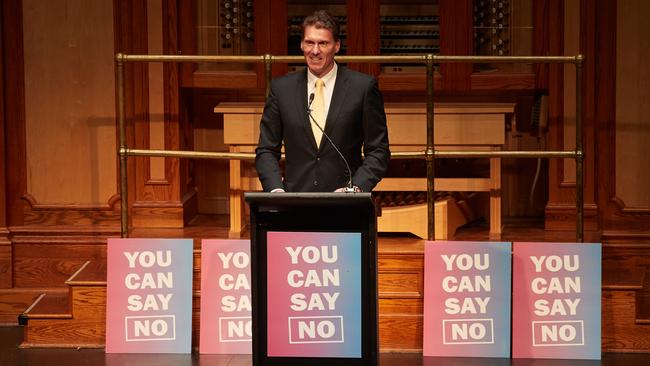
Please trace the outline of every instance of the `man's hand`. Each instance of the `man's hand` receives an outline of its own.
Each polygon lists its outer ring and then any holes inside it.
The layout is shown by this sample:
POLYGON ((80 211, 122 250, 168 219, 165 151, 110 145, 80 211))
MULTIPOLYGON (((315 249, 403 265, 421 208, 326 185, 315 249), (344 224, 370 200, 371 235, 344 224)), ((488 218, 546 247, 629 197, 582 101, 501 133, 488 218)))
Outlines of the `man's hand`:
MULTIPOLYGON (((346 192, 347 188, 348 189, 347 185, 346 187, 342 187, 335 190, 334 192, 339 193, 346 192)), ((362 192, 362 191, 359 187, 355 186, 353 186, 354 191, 355 193, 362 192)))
POLYGON ((283 193, 286 191, 282 188, 277 188, 270 191, 272 193, 283 193))

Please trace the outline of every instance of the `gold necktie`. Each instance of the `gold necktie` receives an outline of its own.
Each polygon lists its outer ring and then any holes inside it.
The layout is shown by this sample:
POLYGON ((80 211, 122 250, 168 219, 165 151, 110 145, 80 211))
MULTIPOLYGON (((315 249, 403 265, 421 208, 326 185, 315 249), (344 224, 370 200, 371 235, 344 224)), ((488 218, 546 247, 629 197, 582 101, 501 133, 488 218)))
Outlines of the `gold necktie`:
MULTIPOLYGON (((324 96, 324 90, 323 92, 324 81, 321 79, 317 79, 315 85, 315 94, 314 99, 312 103, 312 115, 314 119, 323 130, 325 127, 325 119, 324 96)), ((322 132, 312 121, 311 125, 317 147, 319 148, 322 137, 322 132)))

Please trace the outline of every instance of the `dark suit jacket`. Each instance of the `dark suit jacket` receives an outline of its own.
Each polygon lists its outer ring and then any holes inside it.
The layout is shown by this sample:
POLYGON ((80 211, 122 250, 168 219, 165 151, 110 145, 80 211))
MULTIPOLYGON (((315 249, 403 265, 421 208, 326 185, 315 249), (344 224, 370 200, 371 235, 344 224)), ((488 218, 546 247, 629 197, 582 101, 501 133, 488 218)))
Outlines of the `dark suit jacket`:
MULTIPOLYGON (((266 102, 260 125, 259 143, 256 152, 256 168, 265 191, 283 187, 287 192, 308 192, 313 191, 330 192, 347 184, 348 172, 344 162, 324 136, 318 149, 314 138, 308 113, 307 86, 307 69, 275 79, 271 85, 271 90, 266 102), (285 146, 286 162, 283 182, 279 161, 283 141, 285 146)), ((383 102, 376 80, 371 76, 339 66, 335 85, 325 127, 325 131, 348 161, 352 174, 352 183, 367 192, 372 190, 387 170, 390 157, 387 128, 383 102)))

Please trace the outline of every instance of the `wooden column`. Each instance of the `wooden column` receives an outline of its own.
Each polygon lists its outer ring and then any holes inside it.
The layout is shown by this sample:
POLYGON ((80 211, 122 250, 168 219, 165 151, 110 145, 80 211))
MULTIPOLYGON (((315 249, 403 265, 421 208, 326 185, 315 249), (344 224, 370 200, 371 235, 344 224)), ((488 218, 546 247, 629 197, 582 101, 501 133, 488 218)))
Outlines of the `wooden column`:
MULTIPOLYGON (((256 55, 270 54, 273 55, 287 55, 287 49, 288 29, 287 6, 287 0, 255 0, 254 7, 255 51, 256 55)), ((265 86, 264 69, 264 65, 261 64, 256 67, 257 73, 257 87, 263 90, 265 86)), ((273 77, 277 77, 286 74, 288 69, 285 63, 273 65, 273 77)))
MULTIPOLYGON (((600 184, 595 172, 595 160, 596 148, 594 137, 595 115, 595 104, 602 103, 596 101, 595 94, 598 89, 596 82, 595 64, 604 60, 598 60, 595 50, 605 41, 596 36, 596 29, 602 26, 600 21, 596 18, 596 8, 587 3, 578 4, 556 0, 548 0, 547 15, 548 27, 547 38, 549 55, 581 53, 585 56, 583 86, 583 148, 585 157, 584 164, 584 213, 585 231, 598 231, 597 207, 595 203, 595 185, 600 184), (571 47, 571 38, 579 29, 578 49, 571 47), (579 10, 568 8, 579 5, 579 10)), ((576 83, 572 67, 559 64, 548 65, 549 122, 548 149, 553 150, 574 149, 575 139, 573 129, 575 118, 575 99, 570 88, 576 83)), ((574 162, 568 159, 549 159, 549 197, 545 212, 545 227, 550 230, 575 230, 576 210, 576 184, 574 162)), ((543 80, 537 79, 543 85, 543 80)))
MULTIPOLYGON (((188 73, 192 71, 193 65, 183 65, 185 72, 181 74, 181 65, 173 63, 128 63, 126 81, 127 146, 131 148, 153 149, 151 122, 157 119, 163 125, 155 147, 170 150, 189 150, 193 149, 192 134, 187 105, 181 90, 181 77, 185 84, 192 82, 188 73), (153 105, 161 103, 160 110, 152 110, 153 105), (160 95, 162 100, 149 99, 155 95, 160 95), (163 80, 158 84, 150 83, 157 78, 163 80), (162 75, 152 74, 161 71, 162 75)), ((129 159, 129 190, 131 227, 182 227, 196 212, 196 196, 189 170, 190 160, 166 157, 161 165, 152 164, 153 158, 130 158, 129 159)), ((124 53, 139 54, 157 53, 164 54, 178 54, 182 49, 193 50, 192 44, 179 45, 180 39, 190 43, 187 37, 181 38, 180 24, 187 25, 186 13, 192 9, 191 3, 187 3, 182 7, 177 0, 158 0, 158 2, 137 3, 116 1, 116 49, 124 53)))
POLYGON ((3 137, 0 141, 0 150, 3 154, 0 163, 0 182, 2 197, 0 201, 0 254, 0 288, 11 288, 13 281, 13 248, 11 243, 8 239, 8 227, 14 225, 22 225, 24 219, 22 197, 26 188, 26 178, 24 92, 24 67, 22 21, 22 1, 2 2, 1 15, 1 39, 2 65, 1 69, 3 74, 1 82, 2 89, 2 119, 1 128, 3 137), (6 146, 4 141, 13 141, 6 146))
POLYGON ((650 53, 643 19, 650 10, 650 5, 643 1, 618 2, 613 0, 600 1, 594 8, 593 33, 597 43, 586 57, 587 65, 592 67, 594 73, 587 75, 587 79, 593 75, 594 93, 593 110, 598 150, 596 171, 599 184, 597 189, 598 205, 602 216, 601 221, 604 241, 621 242, 633 242, 626 253, 642 253, 647 259, 650 254, 650 208, 647 202, 648 178, 647 142, 648 130, 648 80, 647 71, 647 58, 650 53), (627 176, 627 185, 620 176, 627 176))
MULTIPOLYGON (((3 37, 5 33, 4 29, 0 28, 0 153, 0 250, 0 288, 10 288, 12 285, 12 248, 11 243, 8 237, 9 233, 7 226, 6 183, 6 160, 7 152, 5 144, 5 132, 7 124, 5 116, 5 109, 4 102, 6 93, 5 90, 5 82, 4 75, 6 72, 4 60, 5 60, 5 52, 4 47, 5 43, 3 37)), ((4 9, 0 8, 0 24, 6 24, 6 20, 4 17, 4 9)))
MULTIPOLYGON (((348 0, 346 9, 347 15, 347 55, 379 55, 380 33, 379 17, 380 15, 380 5, 378 0, 348 0)), ((362 64, 354 63, 347 66, 353 69, 376 76, 379 74, 380 64, 374 63, 368 63, 362 64)))
MULTIPOLYGON (((439 5, 440 27, 440 55, 472 55, 472 0, 440 0, 439 5)), ((472 64, 458 63, 447 63, 440 66, 442 77, 442 89, 452 91, 467 91, 471 89, 471 84, 472 64)))

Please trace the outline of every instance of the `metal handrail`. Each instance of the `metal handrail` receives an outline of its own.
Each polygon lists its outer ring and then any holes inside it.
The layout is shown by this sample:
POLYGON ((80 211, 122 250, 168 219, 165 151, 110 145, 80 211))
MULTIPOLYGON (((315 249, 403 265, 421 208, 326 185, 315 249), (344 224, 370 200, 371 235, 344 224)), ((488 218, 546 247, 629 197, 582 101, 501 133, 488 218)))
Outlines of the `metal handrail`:
MULTIPOLYGON (((405 152, 394 152, 390 155, 394 158, 425 158, 427 165, 428 240, 434 240, 434 158, 494 158, 498 157, 509 158, 574 158, 576 163, 576 242, 584 242, 584 192, 583 165, 584 161, 582 123, 582 100, 583 56, 579 54, 574 56, 445 56, 428 54, 416 56, 336 56, 337 62, 383 63, 381 62, 425 64, 426 68, 427 101, 427 145, 425 151, 405 152), (536 151, 440 151, 434 149, 434 66, 439 63, 573 63, 576 68, 576 150, 536 151)), ((117 71, 120 173, 121 223, 121 237, 128 237, 128 197, 127 156, 171 157, 210 159, 234 159, 247 160, 254 159, 254 153, 231 153, 190 151, 130 149, 126 146, 125 115, 124 65, 128 62, 178 62, 233 63, 263 63, 265 71, 266 95, 270 93, 271 67, 273 63, 290 63, 303 61, 303 56, 275 56, 267 54, 256 56, 144 55, 133 55, 118 53, 116 57, 117 71)))

